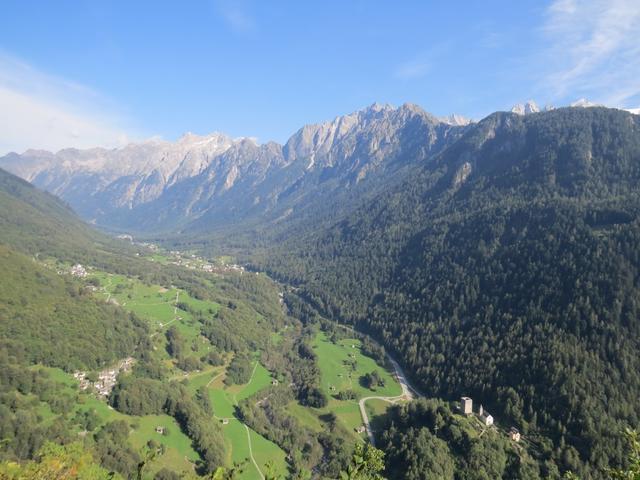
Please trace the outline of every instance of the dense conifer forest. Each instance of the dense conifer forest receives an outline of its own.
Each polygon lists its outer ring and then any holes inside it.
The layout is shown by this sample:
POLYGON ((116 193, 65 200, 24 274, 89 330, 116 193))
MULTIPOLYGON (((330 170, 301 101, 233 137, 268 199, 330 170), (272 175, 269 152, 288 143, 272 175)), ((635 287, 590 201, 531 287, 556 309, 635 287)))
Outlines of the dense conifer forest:
POLYGON ((403 182, 325 232, 311 228, 255 264, 300 287, 301 296, 330 318, 350 323, 378 338, 407 368, 426 395, 453 400, 468 393, 487 405, 505 425, 514 424, 536 440, 541 462, 552 461, 560 471, 569 469, 597 479, 602 466, 624 462, 623 429, 638 424, 637 398, 640 387, 638 351, 639 241, 640 121, 626 112, 601 108, 571 109, 521 116, 504 113, 490 115, 451 147, 413 171, 403 182))

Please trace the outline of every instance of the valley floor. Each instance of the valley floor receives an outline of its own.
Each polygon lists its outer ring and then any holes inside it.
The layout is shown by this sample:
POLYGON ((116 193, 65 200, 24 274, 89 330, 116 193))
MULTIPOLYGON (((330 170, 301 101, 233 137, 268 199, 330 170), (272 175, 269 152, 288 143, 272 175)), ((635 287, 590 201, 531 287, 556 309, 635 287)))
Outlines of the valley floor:
MULTIPOLYGON (((138 279, 89 268, 85 281, 95 296, 135 314, 147 322, 154 350, 170 373, 169 380, 178 380, 193 394, 201 387, 206 387, 214 413, 212 421, 220 423, 228 449, 227 465, 241 465, 241 479, 264 479, 267 472, 271 475, 285 475, 289 469, 287 454, 278 446, 243 423, 238 414, 238 403, 278 383, 277 379, 260 363, 260 350, 253 353, 251 377, 242 385, 228 385, 225 381, 232 354, 225 355, 224 364, 219 366, 204 365, 193 371, 182 371, 167 352, 167 330, 175 328, 190 348, 186 355, 197 359, 216 349, 202 334, 200 320, 203 315, 215 315, 222 306, 218 302, 196 299, 185 290, 169 285, 148 284, 138 279)), ((398 368, 395 374, 362 353, 360 340, 348 337, 332 342, 325 333, 317 332, 312 344, 321 376, 321 389, 330 400, 325 408, 305 407, 294 401, 287 405, 287 412, 313 431, 322 430, 324 414, 333 413, 340 424, 359 442, 371 436, 369 414, 383 414, 385 405, 412 398, 404 376, 398 368), (363 377, 375 371, 381 377, 380 384, 373 390, 363 385, 363 377), (338 393, 351 391, 352 399, 338 400, 338 393)), ((133 449, 142 450, 151 439, 164 447, 162 452, 145 467, 144 478, 152 479, 155 473, 164 468, 183 473, 194 472, 200 458, 190 439, 171 416, 165 415, 130 416, 118 412, 107 404, 107 395, 95 392, 93 383, 85 381, 76 412, 94 412, 102 425, 114 420, 125 420, 131 427, 129 440, 133 449)), ((280 329, 271 326, 271 341, 277 343, 295 330, 287 325, 280 329)), ((58 368, 49 370, 72 389, 79 388, 78 381, 58 368)), ((55 417, 43 407, 44 416, 55 417)), ((257 404, 267 399, 258 397, 257 404)), ((156 254, 154 261, 163 259, 156 254)), ((92 372, 81 372, 89 377, 92 372)), ((279 303, 280 297, 272 300, 279 303)))

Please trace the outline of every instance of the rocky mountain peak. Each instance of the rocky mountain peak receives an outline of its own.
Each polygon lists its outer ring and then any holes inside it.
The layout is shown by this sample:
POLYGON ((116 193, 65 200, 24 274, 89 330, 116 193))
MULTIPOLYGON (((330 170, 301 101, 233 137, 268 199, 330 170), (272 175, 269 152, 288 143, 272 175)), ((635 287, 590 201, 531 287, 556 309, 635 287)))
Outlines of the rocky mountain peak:
POLYGON ((283 191, 316 191, 321 183, 332 179, 334 188, 344 189, 372 176, 389 174, 409 162, 418 162, 433 151, 442 148, 457 137, 459 125, 468 124, 467 120, 457 116, 444 123, 415 104, 406 103, 399 107, 375 103, 365 108, 321 123, 305 125, 294 134, 284 146, 271 142, 261 145, 252 137, 233 138, 217 131, 204 136, 188 132, 174 142, 156 138, 115 149, 65 150, 56 153, 29 151, 24 154, 0 157, 0 165, 68 201, 83 217, 100 224, 121 227, 125 225, 141 228, 138 223, 170 222, 169 211, 178 219, 196 215, 228 215, 246 201, 252 210, 274 208, 283 191), (148 218, 149 212, 164 212, 162 218, 148 218))
POLYGON ((470 119, 461 115, 456 114, 452 114, 447 116, 442 117, 438 117, 438 120, 443 123, 454 126, 466 126, 474 122, 470 119))
POLYGON ((572 107, 580 107, 585 108, 603 106, 603 105, 595 103, 590 101, 585 98, 581 98, 569 104, 572 107))
POLYGON ((526 115, 540 112, 540 109, 534 100, 530 100, 523 104, 517 104, 512 107, 511 112, 520 115, 526 115))

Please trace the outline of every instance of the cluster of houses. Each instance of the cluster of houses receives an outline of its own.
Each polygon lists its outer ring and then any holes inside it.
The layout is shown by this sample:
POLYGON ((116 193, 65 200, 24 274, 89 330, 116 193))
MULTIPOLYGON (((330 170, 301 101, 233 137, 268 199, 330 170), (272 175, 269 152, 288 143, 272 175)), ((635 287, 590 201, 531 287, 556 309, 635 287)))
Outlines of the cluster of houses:
POLYGON ((72 266, 70 270, 70 274, 77 277, 82 278, 83 278, 87 276, 87 271, 85 267, 80 264, 75 264, 77 265, 72 266))
MULTIPOLYGON (((494 417, 480 405, 476 413, 477 418, 481 421, 484 426, 491 427, 494 423, 494 417)), ((460 406, 460 410, 462 414, 469 416, 474 415, 473 406, 473 401, 470 397, 461 397, 460 406)), ((519 442, 521 438, 521 434, 515 427, 511 427, 509 434, 510 439, 516 442, 519 442)))
POLYGON ((110 394, 117 381, 117 376, 123 372, 129 372, 132 368, 135 361, 133 357, 127 357, 126 359, 120 360, 116 366, 103 370, 98 373, 98 378, 95 382, 91 382, 87 376, 87 372, 81 371, 76 371, 73 375, 76 380, 80 383, 79 388, 82 390, 87 390, 93 387, 98 395, 106 397, 110 394))
POLYGON ((135 244, 142 246, 151 250, 151 251, 155 251, 159 250, 159 247, 156 245, 152 243, 146 242, 140 242, 135 244))

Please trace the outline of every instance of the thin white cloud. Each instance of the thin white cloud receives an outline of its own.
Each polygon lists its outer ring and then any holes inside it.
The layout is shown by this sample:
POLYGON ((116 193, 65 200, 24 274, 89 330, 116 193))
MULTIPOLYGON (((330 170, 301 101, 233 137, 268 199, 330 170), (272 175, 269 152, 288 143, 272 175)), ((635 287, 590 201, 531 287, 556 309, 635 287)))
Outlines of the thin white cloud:
POLYGON ((12 151, 21 152, 30 148, 56 151, 66 147, 86 148, 99 146, 110 147, 120 146, 129 142, 129 135, 122 119, 113 113, 113 106, 95 92, 85 86, 48 75, 6 54, 0 53, 0 155, 12 151))
POLYGON ((406 80, 414 79, 423 77, 429 72, 430 68, 430 63, 425 61, 419 60, 414 60, 409 62, 404 63, 398 66, 393 73, 395 78, 406 80))
POLYGON ((638 101, 640 96, 640 0, 556 0, 548 7, 542 32, 548 44, 540 64, 545 76, 543 83, 554 99, 565 99, 569 96, 584 97, 612 106, 624 106, 631 102, 638 101))
POLYGON ((244 4, 238 1, 224 0, 219 0, 217 3, 217 10, 227 25, 236 33, 245 34, 254 31, 256 26, 255 20, 248 12, 248 10, 244 4))

